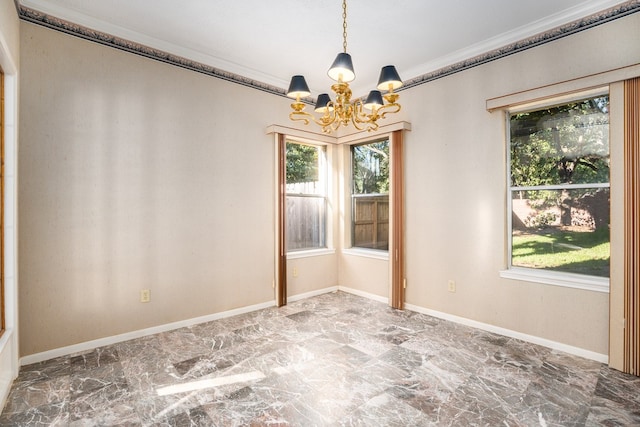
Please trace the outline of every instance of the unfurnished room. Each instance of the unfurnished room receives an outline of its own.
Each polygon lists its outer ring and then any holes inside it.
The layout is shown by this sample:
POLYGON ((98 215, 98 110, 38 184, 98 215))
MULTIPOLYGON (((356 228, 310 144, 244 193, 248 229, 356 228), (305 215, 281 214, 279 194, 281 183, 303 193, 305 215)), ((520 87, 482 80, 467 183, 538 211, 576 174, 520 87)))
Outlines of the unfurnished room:
POLYGON ((0 426, 640 426, 640 0, 432 1, 331 0, 221 1, 189 0, 0 0, 0 426))

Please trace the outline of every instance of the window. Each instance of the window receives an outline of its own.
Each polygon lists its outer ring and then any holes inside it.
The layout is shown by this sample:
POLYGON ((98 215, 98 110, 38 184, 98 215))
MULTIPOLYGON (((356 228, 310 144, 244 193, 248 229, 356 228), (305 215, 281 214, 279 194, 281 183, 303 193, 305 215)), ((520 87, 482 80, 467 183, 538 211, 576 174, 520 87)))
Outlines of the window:
POLYGON ((286 147, 286 219, 287 251, 295 251, 322 248, 326 248, 327 179, 326 147, 304 144, 287 140, 286 147))
POLYGON ((509 114, 510 143, 509 148, 509 205, 511 212, 510 249, 510 267, 517 267, 608 278, 610 253, 609 226, 610 221, 609 164, 609 95, 599 96, 536 110, 509 114))
POLYGON ((387 251, 389 246, 389 139, 380 141, 351 146, 352 172, 352 222, 351 226, 352 238, 352 247, 382 250, 387 251))

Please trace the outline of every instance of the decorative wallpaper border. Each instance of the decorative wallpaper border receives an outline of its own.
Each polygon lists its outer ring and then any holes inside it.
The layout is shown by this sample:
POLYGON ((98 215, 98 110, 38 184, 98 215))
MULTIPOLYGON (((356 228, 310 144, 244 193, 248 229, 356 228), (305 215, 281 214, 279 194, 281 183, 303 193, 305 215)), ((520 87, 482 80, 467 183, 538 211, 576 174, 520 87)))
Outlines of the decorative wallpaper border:
POLYGON ((251 79, 173 54, 130 41, 49 15, 21 5, 18 9, 19 15, 22 20, 43 26, 107 46, 190 70, 274 94, 286 97, 286 90, 251 79))
MULTIPOLYGON (((18 4, 16 0, 19 15, 22 20, 40 25, 101 44, 163 62, 176 66, 246 86, 280 96, 286 96, 286 89, 270 85, 229 72, 195 61, 136 43, 57 18, 18 4)), ((619 5, 528 38, 411 79, 405 81, 403 87, 398 90, 405 90, 438 79, 550 42, 640 11, 640 0, 631 0, 619 5)), ((304 100, 310 103, 315 102, 310 98, 304 100)))
POLYGON ((453 74, 535 47, 545 44, 582 31, 640 11, 640 0, 631 0, 600 12, 525 39, 451 65, 406 81, 400 90, 404 90, 453 74))

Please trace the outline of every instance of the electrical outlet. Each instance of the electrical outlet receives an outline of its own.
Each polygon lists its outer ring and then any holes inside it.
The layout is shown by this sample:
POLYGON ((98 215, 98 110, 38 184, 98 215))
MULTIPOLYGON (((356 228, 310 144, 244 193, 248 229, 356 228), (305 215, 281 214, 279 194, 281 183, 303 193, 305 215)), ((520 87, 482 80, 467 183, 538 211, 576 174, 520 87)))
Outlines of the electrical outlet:
POLYGON ((292 272, 293 277, 298 277, 298 269, 297 267, 293 267, 292 272))
POLYGON ((148 289, 144 289, 140 291, 140 301, 141 303, 145 303, 150 302, 150 290, 148 289))
POLYGON ((449 280, 448 283, 448 288, 449 292, 455 293, 456 291, 456 285, 454 280, 449 280))

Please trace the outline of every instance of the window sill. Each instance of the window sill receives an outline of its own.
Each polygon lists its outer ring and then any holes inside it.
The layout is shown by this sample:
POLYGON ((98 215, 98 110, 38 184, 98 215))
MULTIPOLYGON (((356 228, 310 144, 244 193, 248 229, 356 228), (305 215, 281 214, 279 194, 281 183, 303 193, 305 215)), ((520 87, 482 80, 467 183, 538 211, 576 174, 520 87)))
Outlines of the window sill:
POLYGON ((295 259, 312 257, 319 256, 330 255, 335 254, 335 249, 322 248, 320 249, 303 250, 288 252, 286 256, 288 260, 289 259, 295 259))
POLYGON ((504 278, 545 284, 579 289, 597 292, 609 293, 609 279, 605 278, 568 273, 564 273, 513 267, 507 270, 499 271, 500 277, 504 278))
POLYGON ((375 259, 383 260, 388 261, 389 259, 388 251, 383 251, 370 249, 356 248, 350 248, 348 249, 343 249, 342 252, 343 254, 356 256, 375 259))

